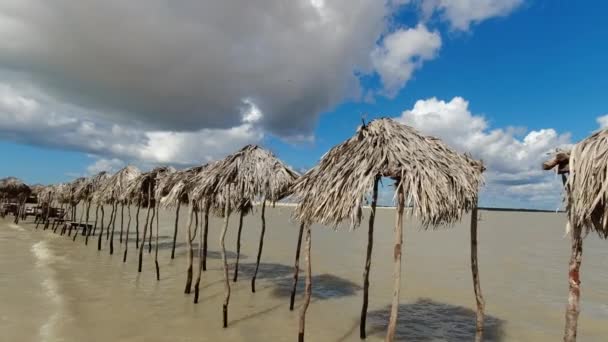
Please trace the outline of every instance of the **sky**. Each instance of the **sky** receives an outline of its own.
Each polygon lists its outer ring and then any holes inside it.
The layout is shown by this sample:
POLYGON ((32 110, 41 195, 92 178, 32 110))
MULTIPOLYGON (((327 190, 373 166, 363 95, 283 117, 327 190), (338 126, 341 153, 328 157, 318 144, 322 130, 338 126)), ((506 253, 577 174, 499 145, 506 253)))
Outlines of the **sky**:
MULTIPOLYGON (((483 160, 487 168, 480 206, 520 208, 557 209, 561 206, 560 180, 554 173, 541 171, 540 164, 557 147, 567 147, 608 124, 608 105, 604 90, 608 88, 608 26, 604 19, 608 3, 601 1, 543 0, 232 0, 221 1, 203 0, 110 0, 91 3, 67 0, 5 0, 0 3, 0 149, 4 157, 0 167, 0 177, 15 175, 30 183, 54 184, 106 170, 113 172, 130 163, 144 170, 163 163, 183 168, 219 159, 248 143, 265 146, 300 173, 314 166, 328 149, 352 136, 361 122, 389 116, 426 134, 438 137, 457 150, 483 160)), ((388 181, 381 192, 381 203, 390 205, 392 196, 388 181)))

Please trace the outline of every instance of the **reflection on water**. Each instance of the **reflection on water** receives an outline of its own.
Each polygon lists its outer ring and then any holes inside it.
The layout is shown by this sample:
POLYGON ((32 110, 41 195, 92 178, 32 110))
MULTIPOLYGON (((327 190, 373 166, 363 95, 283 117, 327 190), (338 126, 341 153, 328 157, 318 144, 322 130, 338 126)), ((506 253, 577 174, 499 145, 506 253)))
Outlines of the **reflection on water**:
MULTIPOLYGON (((122 263, 123 247, 115 231, 115 255, 109 255, 109 242, 103 237, 101 251, 97 251, 97 239, 86 247, 81 236, 74 242, 69 237, 38 229, 30 222, 13 225, 9 218, 0 222, 0 329, 4 341, 293 341, 297 336, 298 310, 288 311, 298 226, 290 221, 291 208, 267 208, 267 228, 264 252, 258 273, 257 293, 251 294, 250 280, 254 271, 260 232, 259 210, 244 219, 239 282, 231 283, 232 291, 228 329, 221 328, 221 309, 224 289, 219 248, 220 219, 212 218, 209 227, 208 271, 202 274, 200 303, 195 305, 192 296, 183 294, 187 269, 186 210, 182 214, 175 259, 170 259, 174 225, 173 211, 161 214, 159 256, 161 281, 156 281, 153 254, 148 254, 146 241, 142 273, 138 273, 134 225, 130 231, 128 260, 122 263)), ((485 337, 487 341, 555 341, 561 339, 567 290, 568 239, 563 239, 564 215, 558 214, 483 212, 479 238, 480 276, 487 309, 485 337)), ((474 301, 469 264, 469 234, 467 218, 450 230, 420 231, 417 223, 408 218, 405 224, 404 262, 397 337, 411 341, 471 341, 475 328, 474 301)), ((313 297, 307 318, 307 341, 358 341, 358 322, 361 305, 361 288, 367 230, 335 231, 313 225, 312 249, 313 297)), ((608 249, 594 235, 586 239, 582 273, 582 309, 578 337, 583 341, 604 341, 608 333, 608 272, 608 249)), ((393 210, 378 210, 372 265, 368 325, 369 341, 383 341, 392 293, 392 240, 393 210)), ((238 220, 232 220, 227 238, 228 258, 232 269, 238 220)), ((305 275, 301 272, 296 305, 301 305, 305 275)), ((194 268, 198 267, 198 236, 194 245, 194 268)))

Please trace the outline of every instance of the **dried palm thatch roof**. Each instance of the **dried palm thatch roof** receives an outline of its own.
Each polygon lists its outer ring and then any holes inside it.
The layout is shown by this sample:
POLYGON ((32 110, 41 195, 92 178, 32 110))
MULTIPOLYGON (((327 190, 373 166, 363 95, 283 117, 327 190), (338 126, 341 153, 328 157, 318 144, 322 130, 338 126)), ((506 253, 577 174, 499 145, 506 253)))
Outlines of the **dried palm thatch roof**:
POLYGON ((10 197, 17 196, 27 196, 31 193, 31 189, 24 182, 17 178, 13 177, 8 177, 6 178, 0 179, 0 193, 10 197))
POLYGON ((75 197, 81 200, 88 201, 92 201, 97 193, 109 178, 110 177, 105 170, 93 176, 88 178, 78 186, 75 192, 75 197))
POLYGON ((568 163, 570 173, 566 185, 566 193, 567 207, 570 218, 570 223, 574 226, 597 232, 601 238, 608 238, 608 130, 601 130, 573 146, 570 153, 568 163))
POLYGON ((126 186, 126 190, 123 198, 126 200, 138 200, 141 196, 144 201, 148 200, 148 197, 153 200, 155 196, 157 184, 160 184, 164 178, 175 172, 175 168, 164 166, 158 167, 148 172, 142 173, 131 179, 126 186), (148 193, 150 185, 152 191, 148 193))
POLYGON ((458 153, 436 138, 423 136, 414 129, 387 118, 374 120, 359 128, 354 136, 333 148, 323 156, 319 164, 297 180, 292 190, 295 198, 300 200, 294 215, 299 222, 317 222, 336 227, 345 220, 349 220, 351 228, 357 226, 361 219, 363 202, 372 189, 375 177, 387 177, 397 180, 401 180, 396 191, 402 191, 409 204, 413 206, 413 211, 422 221, 425 227, 450 224, 461 218, 462 213, 472 208, 476 204, 479 188, 483 181, 481 174, 483 168, 479 162, 474 161, 465 155, 458 153))
POLYGON ((163 177, 157 188, 157 198, 161 198, 161 204, 164 208, 175 205, 179 202, 185 203, 189 200, 187 188, 192 178, 203 170, 207 165, 203 165, 180 170, 170 174, 166 177, 163 177))
POLYGON ((221 160, 208 165, 203 171, 198 173, 192 180, 193 187, 189 190, 191 197, 195 200, 205 199, 213 202, 214 207, 223 208, 225 201, 230 201, 231 207, 236 208, 247 209, 247 203, 252 204, 257 197, 262 197, 272 202, 278 201, 285 195, 286 191, 298 177, 297 173, 292 170, 269 151, 255 145, 248 145, 235 153, 221 160))
POLYGON ((130 165, 123 168, 111 176, 107 176, 105 180, 98 182, 98 188, 94 196, 96 202, 103 203, 110 203, 116 201, 124 201, 127 197, 127 190, 130 183, 138 177, 142 173, 135 167, 130 165))

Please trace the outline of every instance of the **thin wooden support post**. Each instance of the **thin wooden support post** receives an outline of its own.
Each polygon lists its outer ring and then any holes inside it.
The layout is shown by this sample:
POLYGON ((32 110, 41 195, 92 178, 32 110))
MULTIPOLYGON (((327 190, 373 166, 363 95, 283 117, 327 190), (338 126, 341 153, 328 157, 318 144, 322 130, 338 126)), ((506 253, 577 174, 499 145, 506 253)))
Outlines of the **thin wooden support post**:
POLYGON ((237 238, 237 252, 234 270, 233 282, 237 282, 238 278, 239 263, 240 257, 241 242, 241 238, 243 223, 244 212, 242 208, 241 209, 239 217, 239 224, 237 238))
POLYGON ((374 227, 378 193, 378 184, 381 177, 376 176, 374 180, 372 197, 371 208, 368 227, 368 239, 365 265, 363 277, 363 301, 360 319, 360 339, 366 339, 366 322, 368 306, 369 290, 370 281, 369 280, 371 265, 374 237, 374 227))
POLYGON ((262 203, 261 216, 261 228, 259 244, 255 270, 251 282, 251 289, 252 293, 255 293, 255 285, 258 272, 262 253, 263 249, 265 232, 266 228, 265 216, 266 198, 264 198, 262 203))
POLYGON ((305 229, 306 231, 306 244, 305 249, 306 271, 305 290, 305 294, 304 303, 301 309, 299 319, 299 324, 298 341, 303 342, 305 333, 305 325, 306 313, 310 303, 312 292, 312 279, 311 256, 311 228, 309 224, 307 224, 305 229))
POLYGON ((224 285, 225 291, 223 305, 223 327, 227 329, 228 321, 228 307, 230 298, 231 290, 229 280, 228 265, 227 261, 225 243, 225 239, 228 228, 229 222, 229 218, 231 213, 230 202, 230 186, 227 187, 226 202, 224 212, 224 225, 220 237, 220 245, 222 258, 222 262, 224 275, 224 285))
POLYGON ((174 231, 172 249, 171 255, 171 259, 175 259, 175 253, 177 236, 178 232, 179 214, 180 213, 181 201, 178 200, 177 206, 176 209, 175 220, 174 231))
POLYGON ((305 226, 303 222, 300 225, 297 244, 296 250, 293 279, 292 288, 290 299, 290 311, 293 311, 294 307, 295 297, 297 288, 297 284, 299 275, 299 263, 301 246, 303 234, 305 226))
POLYGON ((390 342, 394 341, 397 323, 399 306, 399 300, 401 281, 402 248, 403 240, 403 215, 405 198, 403 191, 403 186, 400 184, 402 180, 397 180, 397 194, 398 200, 396 214, 396 222, 394 230, 394 243, 395 243, 393 256, 394 260, 393 281, 394 281, 393 288, 393 297, 389 321, 386 338, 385 337, 386 342, 390 342))

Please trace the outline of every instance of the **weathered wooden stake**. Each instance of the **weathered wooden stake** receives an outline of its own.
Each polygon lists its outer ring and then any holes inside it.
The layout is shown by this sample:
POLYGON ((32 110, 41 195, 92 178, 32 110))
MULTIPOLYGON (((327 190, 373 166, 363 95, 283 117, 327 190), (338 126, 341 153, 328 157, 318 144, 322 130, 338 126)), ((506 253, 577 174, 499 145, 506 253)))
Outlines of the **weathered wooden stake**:
POLYGON ((380 177, 376 176, 374 180, 370 215, 368 229, 368 240, 366 256, 366 260, 363 277, 363 301, 360 319, 360 339, 366 339, 366 321, 368 305, 369 289, 370 284, 369 279, 371 264, 373 247, 374 227, 378 193, 378 185, 380 177))
POLYGON ((155 247, 155 265, 156 269, 157 281, 161 280, 160 279, 160 273, 158 260, 159 240, 159 217, 160 213, 159 208, 159 201, 156 201, 156 226, 155 247))
POLYGON ((148 228, 150 215, 151 197, 151 183, 150 181, 147 196, 148 196, 147 201, 147 211, 145 224, 143 228, 143 234, 142 239, 139 250, 138 268, 138 272, 142 272, 143 255, 143 251, 145 244, 146 236, 148 228))
POLYGON ((83 206, 80 217, 78 225, 75 230, 73 238, 73 242, 75 241, 79 231, 78 229, 81 228, 83 229, 83 235, 84 233, 84 228, 82 228, 82 224, 84 215, 86 210, 85 209, 87 205, 86 202, 83 202, 83 206))
POLYGON ((136 248, 139 248, 139 217, 142 199, 142 195, 140 193, 140 195, 137 202, 136 217, 135 216, 136 222, 136 248))
MULTIPOLYGON (((99 209, 100 209, 100 205, 98 204, 96 207, 95 219, 93 228, 92 229, 92 234, 94 235, 96 231, 98 219, 99 209)), ((91 229, 90 229, 87 234, 87 235, 85 239, 85 245, 88 245, 88 241, 91 234, 91 229)))
POLYGON ((580 266, 582 261, 583 243, 582 230, 580 226, 572 226, 571 239, 571 256, 569 264, 569 290, 568 303, 565 316, 566 320, 564 338, 564 342, 574 342, 577 338, 577 330, 578 318, 580 310, 579 306, 580 298, 580 266))
POLYGON ((224 275, 224 281, 225 295, 223 305, 223 327, 227 329, 228 321, 228 308, 230 296, 231 289, 230 288, 228 267, 225 244, 225 239, 229 223, 229 218, 231 213, 230 202, 230 186, 227 187, 226 201, 224 213, 224 225, 220 237, 220 245, 222 258, 222 262, 224 275))
POLYGON ((106 230, 106 241, 108 241, 110 236, 110 227, 113 221, 113 218, 115 214, 115 207, 113 202, 112 205, 112 209, 109 223, 106 230))
POLYGON ((121 219, 120 230, 119 241, 121 245, 123 241, 123 236, 124 218, 124 206, 125 208, 124 201, 121 205, 121 219))
POLYGON ((151 254, 152 250, 152 231, 153 233, 152 226, 153 228, 152 224, 153 224, 156 213, 156 208, 154 205, 152 208, 152 217, 150 222, 149 229, 150 233, 148 239, 148 253, 151 254))
POLYGON ((299 319, 299 325, 298 342, 304 342, 305 324, 306 313, 310 303, 312 292, 312 280, 311 257, 311 230, 310 225, 306 224, 306 245, 305 249, 306 269, 305 292, 305 296, 304 303, 301 309, 299 319))
POLYGON ((293 311, 294 307, 295 298, 299 273, 299 263, 301 246, 303 234, 305 226, 304 223, 301 223, 300 226, 298 237, 294 267, 293 282, 291 294, 290 299, 290 311, 293 311))
POLYGON ((178 231, 179 216, 181 204, 181 201, 178 200, 176 211, 175 224, 174 229, 173 242, 171 255, 171 259, 174 259, 175 256, 176 242, 178 231))
POLYGON ((195 203, 196 202, 192 201, 190 207, 189 211, 188 228, 187 240, 188 250, 188 263, 186 284, 185 288, 184 293, 189 294, 191 293, 191 288, 193 268, 193 253, 192 242, 194 238, 192 235, 192 228, 194 211, 195 203))
POLYGON ((129 237, 131 221, 131 204, 130 199, 127 206, 128 219, 126 232, 125 241, 125 248, 123 256, 123 263, 125 263, 127 258, 129 237))
POLYGON ((112 226, 110 240, 110 255, 113 255, 114 249, 114 242, 115 224, 118 212, 118 202, 116 202, 114 206, 114 215, 112 221, 112 226))
MULTIPOLYGON (((198 269, 197 278, 195 282, 195 289, 194 304, 198 303, 199 295, 199 289, 202 271, 203 263, 203 233, 199 231, 199 243, 198 247, 199 257, 199 265, 198 269)), ((208 215, 205 215, 204 220, 204 226, 207 226, 208 215)), ((205 213, 209 212, 208 211, 205 207, 205 213)))
POLYGON ((255 292, 255 284, 260 263, 263 248, 265 231, 266 229, 265 214, 266 198, 264 198, 262 203, 261 216, 261 229, 259 245, 257 257, 255 270, 251 282, 251 289, 254 294, 255 292))
POLYGON ((404 196, 402 184, 400 184, 401 180, 397 180, 397 185, 398 183, 397 190, 398 204, 396 212, 396 222, 394 232, 395 245, 394 248, 394 267, 393 276, 394 280, 393 289, 393 297, 388 328, 386 338, 385 337, 386 342, 392 342, 394 339, 396 330, 399 306, 399 300, 401 281, 401 264, 402 254, 403 232, 403 226, 404 196))
POLYGON ((241 237, 243 222, 244 212, 242 208, 241 209, 239 217, 239 224, 237 238, 237 252, 235 265, 234 272, 233 282, 237 282, 238 278, 238 274, 240 255, 241 241, 241 237))
POLYGON ((103 235, 104 221, 105 210, 103 205, 101 205, 101 213, 100 228, 100 232, 98 236, 98 251, 102 250, 101 249, 102 239, 103 235))
POLYGON ((207 259, 208 235, 208 231, 209 213, 210 207, 208 204, 205 208, 204 221, 203 242, 203 250, 202 263, 203 271, 206 271, 207 269, 206 263, 207 259))
POLYGON ((477 203, 476 202, 471 212, 471 265, 475 296, 476 298, 476 336, 475 341, 479 342, 483 341, 484 317, 484 311, 485 303, 482 294, 480 283, 478 265, 477 248, 478 244, 477 239, 478 213, 477 203))

